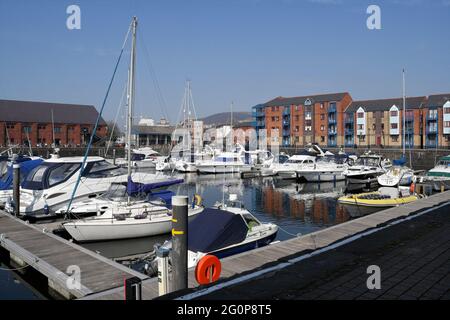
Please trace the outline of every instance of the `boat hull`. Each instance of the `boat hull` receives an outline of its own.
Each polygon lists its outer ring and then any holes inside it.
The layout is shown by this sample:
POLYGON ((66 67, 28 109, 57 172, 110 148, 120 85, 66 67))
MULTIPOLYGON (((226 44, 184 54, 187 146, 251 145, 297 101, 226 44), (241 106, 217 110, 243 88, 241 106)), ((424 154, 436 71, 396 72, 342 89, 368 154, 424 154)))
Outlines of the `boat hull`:
POLYGON ((296 176, 297 180, 305 180, 308 182, 326 182, 341 181, 346 179, 345 174, 344 176, 342 172, 312 171, 297 171, 296 176))
POLYGON ((249 165, 197 165, 198 173, 209 174, 231 173, 238 173, 247 172, 251 171, 251 166, 249 165))

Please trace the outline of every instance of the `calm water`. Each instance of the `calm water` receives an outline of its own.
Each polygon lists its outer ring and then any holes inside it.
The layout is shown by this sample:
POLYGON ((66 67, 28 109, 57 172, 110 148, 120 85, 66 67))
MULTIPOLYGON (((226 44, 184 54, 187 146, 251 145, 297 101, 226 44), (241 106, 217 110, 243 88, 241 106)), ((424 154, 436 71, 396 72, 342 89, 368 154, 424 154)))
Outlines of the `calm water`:
MULTIPOLYGON (((182 175, 176 173, 175 177, 182 177, 185 183, 169 188, 179 195, 188 195, 191 200, 194 194, 200 194, 205 206, 211 206, 232 194, 237 194, 239 201, 262 222, 272 222, 281 227, 276 238, 282 241, 294 237, 299 234, 306 234, 337 224, 347 221, 353 217, 369 213, 369 212, 349 211, 352 209, 338 204, 336 199, 347 192, 345 182, 327 183, 308 183, 298 184, 294 182, 271 177, 261 178, 241 179, 238 174, 207 175, 188 174, 182 175)), ((16 272, 0 270, 0 299, 35 299, 56 298, 46 291, 46 285, 35 279, 40 277, 35 274, 22 275, 16 272)), ((162 243, 171 236, 164 235, 156 237, 82 244, 84 247, 97 252, 109 258, 118 258, 152 251, 155 243, 162 243)), ((356 188, 355 192, 362 189, 356 188)), ((5 268, 4 263, 0 267, 5 268)))

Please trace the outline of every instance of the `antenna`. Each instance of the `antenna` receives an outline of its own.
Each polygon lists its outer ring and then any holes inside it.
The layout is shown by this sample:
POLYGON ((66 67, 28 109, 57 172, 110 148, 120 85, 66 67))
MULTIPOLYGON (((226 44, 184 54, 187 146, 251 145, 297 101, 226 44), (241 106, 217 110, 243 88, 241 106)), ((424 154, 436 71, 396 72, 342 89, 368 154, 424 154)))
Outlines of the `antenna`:
POLYGON ((406 105, 405 86, 405 70, 404 68, 402 73, 403 79, 403 155, 405 158, 405 151, 406 143, 405 139, 406 135, 406 105))

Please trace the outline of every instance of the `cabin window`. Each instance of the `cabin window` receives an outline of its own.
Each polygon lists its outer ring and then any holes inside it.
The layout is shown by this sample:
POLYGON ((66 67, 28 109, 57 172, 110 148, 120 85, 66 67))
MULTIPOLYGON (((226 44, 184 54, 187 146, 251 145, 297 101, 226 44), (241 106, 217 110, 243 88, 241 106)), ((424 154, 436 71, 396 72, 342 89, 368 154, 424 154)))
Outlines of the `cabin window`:
POLYGON ((117 167, 114 165, 106 161, 98 161, 100 162, 95 162, 92 167, 89 171, 89 174, 92 174, 97 173, 101 171, 108 170, 116 169, 117 167))
POLYGON ((74 164, 66 163, 68 164, 63 164, 54 168, 51 169, 48 179, 49 187, 53 186, 64 181, 72 175, 80 166, 79 164, 74 164))
POLYGON ((36 167, 30 174, 30 176, 31 178, 27 180, 34 182, 41 182, 44 174, 47 169, 47 167, 45 166, 38 166, 40 167, 36 167))

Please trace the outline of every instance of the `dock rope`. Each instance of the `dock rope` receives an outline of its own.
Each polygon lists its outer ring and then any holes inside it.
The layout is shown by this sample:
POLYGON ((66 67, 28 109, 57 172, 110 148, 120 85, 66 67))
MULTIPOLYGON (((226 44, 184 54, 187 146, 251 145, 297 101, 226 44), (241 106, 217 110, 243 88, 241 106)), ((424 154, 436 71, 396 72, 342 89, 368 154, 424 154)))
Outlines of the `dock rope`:
POLYGON ((278 229, 284 232, 289 235, 293 236, 294 237, 299 237, 303 235, 304 234, 300 233, 295 234, 291 233, 285 229, 280 226, 278 226, 278 229))

